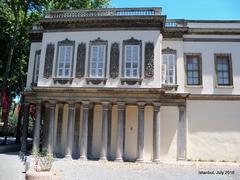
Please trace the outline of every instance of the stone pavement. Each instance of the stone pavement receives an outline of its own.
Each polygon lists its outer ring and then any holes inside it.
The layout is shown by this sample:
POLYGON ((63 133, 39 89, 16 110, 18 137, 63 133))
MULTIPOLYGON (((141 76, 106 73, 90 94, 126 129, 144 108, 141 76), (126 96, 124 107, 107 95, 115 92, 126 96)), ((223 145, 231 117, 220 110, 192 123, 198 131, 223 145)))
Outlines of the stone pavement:
MULTIPOLYGON (((150 163, 119 163, 115 162, 93 161, 67 160, 65 159, 56 159, 53 166, 54 180, 97 180, 146 180, 214 180, 240 180, 240 163, 225 163, 183 162, 167 162, 158 164, 150 163), (221 174, 216 174, 219 172, 221 174)), ((25 173, 24 174, 25 168, 23 161, 19 158, 18 153, 10 153, 6 154, 0 154, 0 180, 20 180, 24 179, 25 173)))

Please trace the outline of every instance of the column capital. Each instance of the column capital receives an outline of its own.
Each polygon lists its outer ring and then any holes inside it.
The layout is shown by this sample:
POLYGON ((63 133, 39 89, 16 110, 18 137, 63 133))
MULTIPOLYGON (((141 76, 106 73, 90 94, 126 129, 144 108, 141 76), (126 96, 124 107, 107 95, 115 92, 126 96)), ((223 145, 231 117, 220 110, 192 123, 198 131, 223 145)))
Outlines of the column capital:
POLYGON ((58 102, 57 104, 59 108, 63 108, 64 104, 63 102, 58 102))
POLYGON ((76 105, 75 101, 71 101, 73 100, 69 101, 68 100, 68 104, 70 109, 74 109, 75 107, 75 103, 76 105))
POLYGON ((90 103, 90 101, 81 101, 82 105, 83 105, 83 109, 89 109, 90 103))
POLYGON ((111 102, 107 101, 103 101, 102 103, 101 101, 102 107, 102 109, 105 110, 109 110, 111 107, 111 102))
POLYGON ((49 100, 49 107, 52 108, 54 107, 55 109, 56 104, 56 100, 49 100))
POLYGON ((159 102, 153 102, 154 110, 155 111, 160 111, 161 105, 161 103, 159 102))
POLYGON ((144 109, 146 103, 141 101, 140 101, 138 102, 137 103, 139 109, 144 109))
POLYGON ((125 104, 126 106, 125 102, 119 101, 118 103, 117 101, 118 109, 119 110, 124 110, 125 108, 125 104))
POLYGON ((185 105, 180 105, 178 106, 179 110, 180 111, 185 111, 186 107, 185 105))

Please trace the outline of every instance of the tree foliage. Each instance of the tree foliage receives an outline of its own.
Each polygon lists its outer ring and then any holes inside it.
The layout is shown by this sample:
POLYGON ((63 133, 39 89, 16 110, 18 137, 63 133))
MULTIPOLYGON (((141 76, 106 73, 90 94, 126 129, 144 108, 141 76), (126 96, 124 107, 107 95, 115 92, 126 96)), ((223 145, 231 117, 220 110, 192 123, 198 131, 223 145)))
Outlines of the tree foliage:
POLYGON ((23 90, 25 85, 27 70, 30 46, 30 39, 29 32, 31 29, 33 24, 38 18, 42 17, 45 11, 52 10, 72 9, 93 8, 104 8, 109 6, 110 0, 48 0, 0 0, 0 66, 0 83, 2 84, 5 78, 10 86, 12 90, 17 89, 23 90))

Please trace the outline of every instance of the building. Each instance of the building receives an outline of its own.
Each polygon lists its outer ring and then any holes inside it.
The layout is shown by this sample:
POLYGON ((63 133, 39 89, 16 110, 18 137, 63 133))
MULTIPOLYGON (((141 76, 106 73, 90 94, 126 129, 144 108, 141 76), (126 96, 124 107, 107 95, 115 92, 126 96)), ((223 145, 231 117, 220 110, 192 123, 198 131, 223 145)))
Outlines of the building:
POLYGON ((24 92, 26 106, 30 103, 36 104, 36 118, 33 147, 38 150, 40 138, 40 127, 42 127, 43 137, 42 147, 59 157, 79 158, 84 160, 89 159, 140 161, 203 160, 210 161, 240 161, 240 155, 240 67, 240 21, 216 21, 167 19, 167 16, 161 14, 161 8, 118 8, 111 9, 49 11, 33 28, 28 70, 27 86, 24 92))

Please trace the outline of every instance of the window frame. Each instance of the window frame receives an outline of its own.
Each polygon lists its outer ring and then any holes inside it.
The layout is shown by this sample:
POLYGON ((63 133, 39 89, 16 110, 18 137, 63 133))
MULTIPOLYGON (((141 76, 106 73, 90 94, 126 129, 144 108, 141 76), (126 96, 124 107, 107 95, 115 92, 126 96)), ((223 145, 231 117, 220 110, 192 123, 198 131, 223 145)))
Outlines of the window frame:
POLYGON ((105 79, 107 74, 107 66, 108 50, 108 42, 107 40, 103 40, 99 38, 95 39, 97 40, 90 41, 89 45, 88 58, 88 63, 87 68, 88 66, 87 70, 88 70, 87 72, 88 78, 93 79, 105 79), (101 77, 97 76, 92 76, 91 73, 92 59, 91 61, 92 49, 93 46, 103 46, 105 47, 103 61, 103 72, 101 77))
MULTIPOLYGON (((131 39, 125 40, 123 41, 122 48, 122 72, 121 74, 123 79, 140 79, 142 76, 143 67, 142 66, 143 62, 142 64, 142 41, 140 40, 135 39, 132 37, 131 39), (125 76, 126 72, 126 58, 125 60, 126 54, 125 55, 126 50, 126 46, 138 46, 139 48, 138 47, 139 52, 138 67, 138 75, 136 77, 130 76, 129 77, 125 76)), ((132 63, 132 60, 131 61, 132 63)))
POLYGON ((72 41, 68 39, 64 39, 66 40, 60 41, 58 43, 57 52, 56 56, 55 73, 55 78, 60 79, 65 79, 72 78, 73 76, 73 67, 74 63, 75 47, 75 41, 72 41), (72 52, 72 56, 70 60, 70 69, 69 76, 59 76, 58 73, 60 57, 60 47, 64 47, 65 46, 70 46, 72 47, 71 54, 72 52))
POLYGON ((184 54, 185 64, 185 82, 187 83, 184 83, 188 86, 202 86, 202 82, 203 84, 202 79, 202 57, 201 53, 186 53, 184 54), (198 66, 199 64, 198 70, 198 74, 199 78, 198 79, 199 83, 197 84, 189 84, 188 81, 188 58, 189 56, 196 57, 198 57, 198 66))
POLYGON ((105 63, 106 55, 106 46, 104 45, 91 45, 90 56, 89 73, 89 77, 92 78, 101 78, 105 77, 105 71, 106 61, 105 63), (97 49, 96 64, 95 70, 96 72, 94 76, 92 73, 92 69, 93 69, 92 65, 93 65, 92 59, 93 53, 93 48, 96 47, 97 49), (99 68, 99 63, 100 63, 99 61, 100 57, 99 59, 99 54, 100 50, 99 52, 100 47, 103 47, 103 60, 102 64, 103 62, 102 68, 99 68), (100 76, 99 77, 98 70, 101 69, 102 71, 102 75, 100 76))
POLYGON ((177 85, 177 51, 168 47, 167 48, 162 50, 162 55, 161 70, 161 84, 166 85, 177 85), (174 78, 174 82, 172 83, 164 83, 162 77, 163 73, 162 75, 163 71, 162 73, 163 61, 163 56, 165 55, 174 55, 175 58, 174 59, 175 75, 174 78))
POLYGON ((215 73, 215 82, 216 86, 220 87, 224 87, 233 86, 233 75, 232 62, 232 58, 230 53, 215 53, 214 56, 215 73), (217 65, 218 57, 227 57, 228 65, 228 76, 229 84, 219 84, 218 79, 218 72, 217 65))
POLYGON ((138 65, 140 65, 140 46, 138 45, 128 45, 128 44, 123 47, 125 48, 124 51, 125 51, 124 56, 124 77, 127 78, 138 78, 140 75, 140 68, 142 68, 138 65), (135 48, 133 47, 137 47, 138 53, 137 64, 137 68, 134 68, 133 65, 135 63, 133 59, 134 59, 133 55, 134 53, 133 49, 135 48), (127 52, 126 54, 127 50, 126 52, 127 47, 130 47, 131 55, 130 61, 128 62, 127 61, 127 52), (127 74, 127 69, 130 69, 130 74, 128 77, 127 74), (135 77, 134 74, 134 69, 137 69, 137 74, 135 77), (127 66, 127 63, 130 63, 131 67, 129 68, 125 67, 127 66))
POLYGON ((39 78, 39 70, 40 66, 41 54, 41 50, 36 50, 38 51, 35 51, 34 61, 33 72, 32 80, 32 84, 36 85, 39 78), (37 58, 39 55, 39 60, 37 63, 37 58), (37 68, 38 70, 38 76, 37 73, 37 68), (37 81, 36 78, 36 77, 38 77, 37 81))

